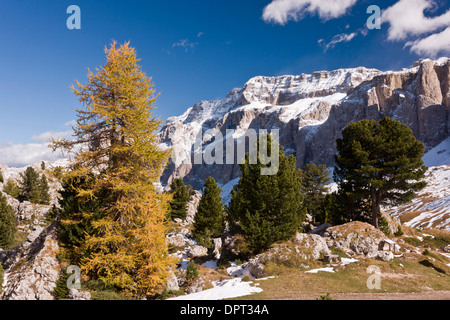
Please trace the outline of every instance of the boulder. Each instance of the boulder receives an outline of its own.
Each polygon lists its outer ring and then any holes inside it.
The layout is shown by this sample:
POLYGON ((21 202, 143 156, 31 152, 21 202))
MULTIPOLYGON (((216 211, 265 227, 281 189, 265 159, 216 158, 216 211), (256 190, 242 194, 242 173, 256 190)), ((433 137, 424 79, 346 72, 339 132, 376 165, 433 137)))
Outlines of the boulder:
POLYGON ((294 244, 300 245, 300 250, 301 254, 306 255, 306 260, 319 260, 321 256, 332 254, 328 247, 325 239, 318 235, 314 234, 309 234, 297 233, 293 240, 294 244))
POLYGON ((364 256, 368 258, 377 258, 379 249, 380 242, 387 239, 384 233, 369 224, 360 222, 353 222, 329 228, 327 230, 324 234, 328 246, 331 247, 333 246, 338 248, 350 255, 364 256))
POLYGON ((190 258, 202 257, 206 256, 208 253, 208 249, 202 246, 197 245, 190 248, 189 247, 188 253, 187 253, 190 258))
POLYGON ((392 252, 388 251, 379 251, 377 255, 377 259, 378 258, 386 262, 388 262, 394 260, 394 254, 392 252))
POLYGON ((257 279, 265 277, 266 273, 265 274, 264 255, 260 255, 248 261, 248 268, 250 275, 257 279))
POLYGON ((216 238, 212 240, 214 248, 213 254, 214 258, 214 259, 219 260, 221 256, 222 246, 222 238, 216 238))
POLYGON ((171 269, 170 271, 170 275, 168 279, 167 286, 166 284, 166 289, 169 291, 177 291, 180 289, 179 285, 178 280, 173 271, 171 269))
POLYGON ((89 292, 85 291, 80 291, 76 289, 72 288, 74 289, 70 289, 67 295, 67 299, 72 300, 91 300, 91 295, 89 292))

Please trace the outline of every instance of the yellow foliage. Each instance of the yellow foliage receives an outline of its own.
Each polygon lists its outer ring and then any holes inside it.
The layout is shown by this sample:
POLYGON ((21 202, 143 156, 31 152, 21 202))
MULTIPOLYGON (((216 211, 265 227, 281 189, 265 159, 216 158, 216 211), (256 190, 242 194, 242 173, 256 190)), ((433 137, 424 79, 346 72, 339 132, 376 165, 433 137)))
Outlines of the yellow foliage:
POLYGON ((87 236, 85 242, 79 249, 85 253, 82 267, 83 271, 100 279, 108 284, 143 295, 153 294, 163 286, 173 262, 169 257, 165 240, 166 226, 165 218, 168 207, 168 199, 166 195, 157 194, 154 184, 159 178, 168 160, 169 151, 159 150, 156 132, 162 121, 151 116, 156 98, 151 79, 145 75, 137 64, 136 50, 126 43, 118 48, 114 41, 109 48, 105 48, 107 61, 104 66, 96 69, 96 73, 89 71, 87 84, 81 84, 78 80, 72 89, 85 108, 76 110, 78 117, 74 132, 74 140, 55 140, 51 142, 53 149, 61 149, 74 155, 74 162, 68 175, 71 179, 89 179, 89 189, 77 189, 77 196, 88 201, 101 197, 108 204, 101 208, 104 217, 93 222, 95 232, 87 236))

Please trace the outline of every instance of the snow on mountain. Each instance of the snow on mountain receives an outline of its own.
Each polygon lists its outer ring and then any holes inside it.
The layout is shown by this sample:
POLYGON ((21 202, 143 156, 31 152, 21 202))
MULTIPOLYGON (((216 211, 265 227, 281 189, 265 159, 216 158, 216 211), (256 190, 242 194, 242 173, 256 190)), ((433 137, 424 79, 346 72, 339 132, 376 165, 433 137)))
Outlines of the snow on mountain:
POLYGON ((192 164, 193 148, 197 138, 201 137, 202 149, 224 141, 215 141, 211 136, 203 137, 199 134, 212 129, 219 130, 225 138, 227 129, 235 129, 235 143, 249 129, 278 129, 280 133, 280 142, 286 153, 295 155, 299 168, 308 163, 315 163, 333 167, 336 150, 336 141, 345 127, 352 122, 367 119, 378 120, 387 116, 407 124, 417 138, 425 144, 427 153, 424 159, 426 166, 433 167, 429 172, 430 186, 410 206, 395 208, 392 213, 399 216, 413 209, 424 210, 423 214, 410 221, 410 225, 428 224, 441 227, 447 224, 448 204, 445 193, 438 199, 428 196, 449 189, 450 184, 446 179, 446 165, 450 165, 450 58, 442 58, 435 60, 423 59, 402 70, 384 72, 364 67, 331 71, 321 71, 307 74, 272 77, 257 76, 251 79, 241 88, 233 89, 225 99, 216 101, 203 101, 190 108, 181 116, 169 118, 160 132, 161 146, 172 149, 172 159, 161 180, 162 186, 167 186, 174 178, 179 177, 196 189, 202 189, 205 178, 212 176, 222 187, 223 202, 227 203, 230 198, 230 192, 240 177, 239 165, 220 165, 192 164))
POLYGON ((446 165, 450 164, 450 137, 428 152, 426 154, 423 159, 425 163, 426 166, 430 167, 446 165))
MULTIPOLYGON (((233 89, 225 99, 216 101, 203 101, 190 108, 181 116, 169 118, 160 133, 161 147, 166 148, 172 148, 172 162, 162 180, 163 185, 167 185, 176 177, 185 177, 189 175, 188 180, 195 188, 201 188, 204 178, 202 174, 198 174, 196 166, 191 164, 193 146, 200 134, 209 129, 219 129, 225 137, 225 129, 236 129, 233 139, 239 139, 249 128, 260 129, 280 129, 283 141, 290 141, 290 146, 284 145, 286 149, 296 151, 292 129, 296 131, 302 128, 310 130, 320 125, 327 120, 331 107, 344 99, 349 92, 365 81, 371 80, 382 71, 360 67, 351 69, 341 69, 333 71, 323 71, 295 76, 291 75, 275 77, 264 77, 260 76, 250 79, 243 88, 233 89)), ((216 179, 220 183, 225 184, 238 177, 238 168, 224 167, 220 169, 223 177, 216 179)), ((203 148, 210 143, 210 137, 204 137, 202 142, 203 148)))
POLYGON ((397 207, 388 211, 389 214, 401 218, 405 225, 417 228, 428 228, 441 229, 450 231, 450 165, 444 165, 430 168, 426 174, 427 187, 418 193, 418 196, 410 203, 406 205, 397 207))

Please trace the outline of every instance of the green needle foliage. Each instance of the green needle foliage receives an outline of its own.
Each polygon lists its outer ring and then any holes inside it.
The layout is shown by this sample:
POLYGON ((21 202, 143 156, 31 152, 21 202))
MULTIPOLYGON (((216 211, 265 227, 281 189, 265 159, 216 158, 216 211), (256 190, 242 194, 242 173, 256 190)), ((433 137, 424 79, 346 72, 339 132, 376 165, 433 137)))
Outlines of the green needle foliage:
POLYGON ((245 238, 250 249, 255 252, 260 252, 268 248, 277 241, 288 239, 295 235, 305 218, 306 211, 303 204, 302 188, 300 179, 296 172, 296 160, 292 155, 288 157, 284 155, 283 148, 271 148, 279 145, 270 136, 266 136, 268 152, 279 152, 279 171, 273 175, 261 175, 261 168, 269 165, 263 165, 261 159, 262 155, 258 146, 258 160, 256 164, 249 164, 249 154, 246 155, 245 164, 241 164, 242 177, 234 188, 228 210, 228 222, 232 232, 242 234, 245 238))
POLYGON ((298 169, 297 173, 301 179, 302 183, 302 192, 305 198, 304 200, 307 211, 313 218, 314 222, 324 223, 326 218, 322 216, 321 206, 328 191, 327 184, 331 182, 330 174, 324 165, 317 165, 312 163, 305 166, 304 169, 298 169))
POLYGON ((381 205, 391 206, 407 203, 415 197, 417 191, 423 189, 427 184, 422 181, 427 170, 423 163, 424 145, 416 139, 408 126, 387 117, 377 122, 373 120, 365 120, 351 124, 345 128, 342 134, 342 139, 337 139, 337 148, 338 152, 334 174, 334 178, 339 187, 339 193, 345 195, 350 203, 349 210, 356 207, 361 207, 362 202, 369 205, 372 218, 372 223, 377 229, 381 205))
POLYGON ((185 220, 187 215, 187 204, 190 198, 189 194, 188 189, 185 185, 182 179, 178 178, 173 181, 171 185, 171 193, 173 197, 170 203, 170 218, 173 220, 177 218, 182 219, 180 220, 185 220))
POLYGON ((14 245, 15 241, 15 234, 17 230, 17 222, 16 217, 11 206, 7 202, 6 198, 0 192, 0 249, 10 249, 14 245))
POLYGON ((205 181, 205 185, 203 191, 203 195, 199 203, 195 217, 194 222, 193 235, 199 244, 209 248, 213 247, 210 238, 217 238, 224 232, 225 226, 225 214, 224 205, 222 204, 221 189, 213 178, 210 177, 205 181))

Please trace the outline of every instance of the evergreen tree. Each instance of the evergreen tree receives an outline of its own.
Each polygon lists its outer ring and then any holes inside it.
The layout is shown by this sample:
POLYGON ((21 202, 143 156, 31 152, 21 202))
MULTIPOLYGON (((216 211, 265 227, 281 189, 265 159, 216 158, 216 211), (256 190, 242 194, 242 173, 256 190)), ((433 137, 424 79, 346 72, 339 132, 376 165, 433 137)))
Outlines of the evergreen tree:
POLYGON ((137 64, 138 60, 135 49, 127 43, 117 48, 115 42, 105 50, 107 61, 103 67, 97 69, 97 74, 89 71, 87 84, 77 83, 73 90, 85 108, 77 110, 78 117, 74 132, 75 139, 52 141, 52 147, 74 153, 74 163, 67 175, 68 179, 91 180, 84 187, 75 189, 78 205, 67 217, 65 224, 78 223, 81 216, 91 223, 92 230, 81 239, 79 251, 85 254, 80 263, 83 271, 89 276, 100 280, 106 285, 128 290, 140 295, 154 295, 165 286, 173 261, 168 252, 165 235, 167 230, 166 219, 170 195, 157 193, 154 184, 160 177, 169 157, 169 151, 160 151, 156 132, 163 122, 151 116, 156 99, 151 79, 145 75, 137 64), (98 209, 92 205, 91 201, 98 201, 98 209))
POLYGON ((203 194, 198 206, 196 216, 195 214, 193 229, 193 236, 198 242, 200 244, 208 248, 213 247, 210 239, 219 237, 225 231, 225 212, 221 196, 221 189, 213 178, 209 177, 205 182, 204 188, 202 192, 203 194))
POLYGON ((18 198, 20 195, 20 189, 16 182, 10 178, 9 178, 4 186, 3 191, 7 194, 14 198, 18 198))
POLYGON ((84 250, 83 245, 87 236, 93 236, 95 232, 93 222, 100 220, 103 216, 101 208, 107 205, 107 193, 98 193, 97 198, 92 198, 87 195, 79 196, 79 190, 89 190, 95 183, 95 174, 84 177, 69 177, 63 179, 62 188, 60 192, 61 197, 59 201, 60 206, 59 219, 60 217, 59 231, 59 235, 62 243, 67 247, 71 249, 71 262, 78 265, 87 254, 84 250))
POLYGON ((14 245, 15 241, 15 234, 17 230, 17 224, 16 217, 12 208, 7 202, 6 198, 0 193, 0 249, 9 249, 14 245))
POLYGON ((0 168, 0 183, 4 183, 4 179, 3 174, 0 168))
POLYGON ((193 259, 191 259, 188 264, 186 272, 186 279, 188 282, 193 280, 197 278, 198 276, 198 270, 193 259))
POLYGON ((312 163, 305 166, 303 170, 299 169, 298 168, 297 172, 301 179, 302 183, 302 192, 304 196, 304 201, 307 211, 313 218, 313 222, 323 222, 320 216, 321 214, 321 206, 324 199, 329 189, 325 186, 331 182, 330 174, 327 169, 324 165, 317 165, 312 163))
POLYGON ((234 188, 228 210, 228 220, 230 228, 233 232, 243 234, 252 251, 259 252, 268 248, 276 241, 288 239, 295 235, 304 219, 306 214, 301 193, 301 182, 296 172, 296 160, 292 155, 288 157, 284 155, 283 148, 268 136, 267 141, 268 152, 279 152, 279 161, 278 172, 274 175, 261 175, 261 167, 270 165, 262 165, 266 161, 261 161, 262 154, 258 148, 257 164, 249 164, 249 154, 246 155, 245 164, 240 165, 242 173, 242 177, 234 188))
POLYGON ((39 193, 40 191, 39 200, 38 204, 49 205, 50 203, 50 198, 48 181, 45 175, 46 174, 42 174, 40 179, 39 182, 39 193))
POLYGON ((415 138, 411 130, 404 124, 389 118, 384 118, 378 122, 371 120, 364 120, 357 123, 352 123, 342 131, 342 139, 337 139, 337 148, 338 152, 334 174, 334 178, 338 185, 341 193, 349 195, 352 203, 360 202, 371 205, 372 224, 378 228, 378 221, 381 205, 397 205, 406 203, 412 200, 417 192, 426 186, 425 182, 421 181, 424 177, 427 169, 424 165, 422 158, 424 154, 424 145, 415 138))
POLYGON ((28 167, 24 173, 21 173, 22 180, 20 186, 20 201, 28 201, 32 203, 39 203, 41 194, 39 181, 40 179, 39 175, 32 166, 28 167))
POLYGON ((187 214, 187 204, 190 198, 189 192, 182 179, 178 178, 172 182, 171 187, 171 193, 173 197, 170 203, 170 217, 172 220, 178 218, 185 221, 187 214))

